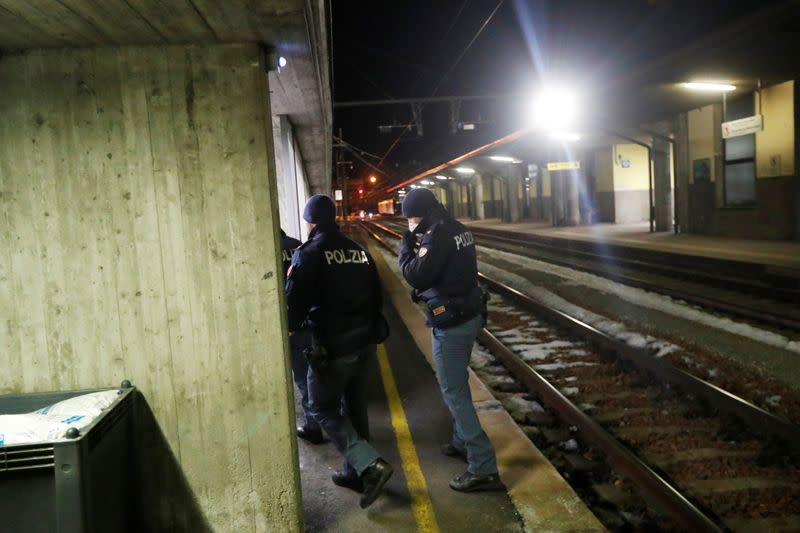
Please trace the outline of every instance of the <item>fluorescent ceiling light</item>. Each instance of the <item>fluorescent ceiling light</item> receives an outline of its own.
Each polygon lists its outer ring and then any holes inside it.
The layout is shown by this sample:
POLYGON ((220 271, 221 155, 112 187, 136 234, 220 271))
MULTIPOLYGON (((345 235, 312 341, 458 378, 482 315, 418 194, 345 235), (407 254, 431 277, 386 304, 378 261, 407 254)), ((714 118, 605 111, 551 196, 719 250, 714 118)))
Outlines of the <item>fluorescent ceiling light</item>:
POLYGON ((723 92, 728 92, 732 91, 736 89, 736 85, 722 83, 700 82, 688 82, 683 84, 683 86, 688 89, 704 91, 723 92))
POLYGON ((413 189, 419 188, 419 186, 415 184, 412 184, 410 187, 413 189))
POLYGON ((507 156, 489 156, 490 159, 494 161, 501 162, 512 163, 514 164, 521 163, 521 160, 513 157, 507 156))
POLYGON ((439 180, 449 180, 450 178, 446 176, 442 175, 436 175, 435 178, 439 180))
POLYGON ((475 170, 469 167, 458 167, 454 169, 459 173, 467 175, 471 175, 475 173, 475 170))
POLYGON ((570 141, 577 141, 581 138, 579 134, 570 132, 554 132, 550 134, 550 138, 557 140, 570 141))
POLYGON ((434 182, 427 180, 422 180, 420 183, 423 185, 433 185, 434 183, 434 182))

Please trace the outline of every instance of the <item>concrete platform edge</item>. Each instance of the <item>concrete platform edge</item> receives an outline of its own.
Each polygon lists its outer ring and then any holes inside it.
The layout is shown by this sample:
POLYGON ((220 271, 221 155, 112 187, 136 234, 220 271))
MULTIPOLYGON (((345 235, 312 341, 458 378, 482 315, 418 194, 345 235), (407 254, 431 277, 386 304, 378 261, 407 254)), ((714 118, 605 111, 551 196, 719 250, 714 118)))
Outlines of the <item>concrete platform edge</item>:
MULTIPOLYGON (((473 372, 469 370, 472 396, 483 427, 496 449, 501 478, 508 488, 508 494, 517 511, 522 518, 525 531, 534 532, 583 532, 606 531, 601 523, 585 505, 559 473, 521 430, 507 412, 501 408, 491 408, 495 398, 473 372)), ((430 337, 430 331, 424 323, 424 318, 410 298, 404 284, 386 263, 376 244, 368 240, 371 255, 375 258, 381 278, 395 308, 411 334, 418 348, 425 356, 430 366, 434 369, 430 337)))

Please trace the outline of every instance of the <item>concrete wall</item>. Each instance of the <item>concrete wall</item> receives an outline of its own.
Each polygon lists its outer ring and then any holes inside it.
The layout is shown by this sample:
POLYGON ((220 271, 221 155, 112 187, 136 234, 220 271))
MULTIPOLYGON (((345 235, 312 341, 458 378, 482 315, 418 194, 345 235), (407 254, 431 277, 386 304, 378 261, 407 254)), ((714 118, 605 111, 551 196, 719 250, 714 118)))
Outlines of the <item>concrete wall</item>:
POLYGON ((614 216, 614 221, 619 224, 640 222, 649 220, 649 163, 647 149, 639 145, 626 143, 615 145, 613 149, 614 216), (626 169, 623 165, 623 161, 629 161, 629 165, 626 169))
POLYGON ((693 162, 697 160, 708 159, 710 167, 710 179, 713 183, 717 178, 721 155, 721 147, 715 141, 715 135, 720 126, 717 119, 713 104, 702 108, 689 111, 688 115, 689 169, 689 183, 693 184, 695 180, 693 162))
POLYGON ((794 116, 794 81, 790 81, 764 89, 761 95, 761 113, 763 117, 763 130, 756 133, 756 177, 760 179, 795 175, 794 116))
POLYGON ((277 235, 278 215, 267 85, 255 44, 204 47, 166 47, 57 50, 5 56, 0 59, 0 363, 0 393, 115 386, 128 377, 141 391, 149 406, 140 417, 136 444, 140 503, 136 531, 297 531, 301 528, 296 454, 277 235), (149 426, 141 422, 152 412, 149 426))
POLYGON ((612 155, 612 151, 609 147, 594 152, 594 173, 596 181, 595 188, 595 204, 596 208, 597 222, 611 223, 615 221, 614 202, 614 185, 613 181, 614 165, 612 155))

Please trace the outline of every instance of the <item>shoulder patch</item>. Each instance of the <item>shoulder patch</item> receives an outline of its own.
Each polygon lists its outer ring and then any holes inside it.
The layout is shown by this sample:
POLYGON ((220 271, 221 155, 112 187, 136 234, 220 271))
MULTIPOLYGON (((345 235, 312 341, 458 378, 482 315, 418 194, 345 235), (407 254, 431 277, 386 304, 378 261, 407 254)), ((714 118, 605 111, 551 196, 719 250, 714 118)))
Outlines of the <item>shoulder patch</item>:
POLYGON ((425 256, 427 254, 428 250, 428 248, 426 247, 421 247, 419 250, 418 255, 420 258, 425 256))

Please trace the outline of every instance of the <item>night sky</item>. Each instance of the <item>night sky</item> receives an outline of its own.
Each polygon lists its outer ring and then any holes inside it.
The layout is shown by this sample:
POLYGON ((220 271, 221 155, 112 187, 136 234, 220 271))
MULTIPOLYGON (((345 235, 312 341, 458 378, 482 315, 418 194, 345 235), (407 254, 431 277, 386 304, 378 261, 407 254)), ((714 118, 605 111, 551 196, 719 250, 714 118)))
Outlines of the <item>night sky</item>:
MULTIPOLYGON (((614 87, 628 88, 669 81, 675 74, 658 61, 723 28, 745 21, 755 13, 782 2, 763 0, 738 1, 628 0, 613 1, 533 0, 410 0, 378 2, 332 1, 332 41, 334 96, 335 102, 433 96, 532 93, 541 80, 578 80, 587 91, 597 94, 614 87), (496 13, 457 64, 460 55, 495 9, 496 13)), ((429 104, 424 111, 425 134, 420 137, 413 130, 404 134, 381 166, 393 182, 509 132, 519 125, 519 104, 509 101, 464 104, 462 121, 485 120, 473 133, 450 134, 448 104, 429 104)), ((378 125, 411 122, 408 105, 335 109, 334 131, 348 142, 381 158, 403 130, 379 134, 378 125)), ((357 162, 351 176, 357 180, 373 172, 357 162)))

